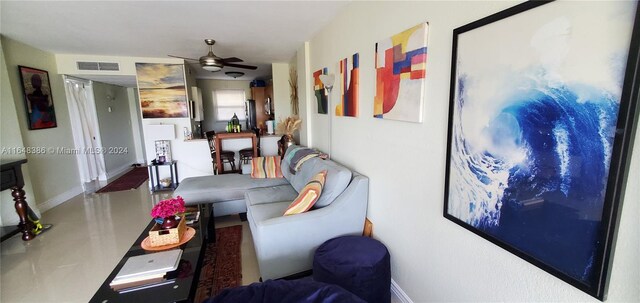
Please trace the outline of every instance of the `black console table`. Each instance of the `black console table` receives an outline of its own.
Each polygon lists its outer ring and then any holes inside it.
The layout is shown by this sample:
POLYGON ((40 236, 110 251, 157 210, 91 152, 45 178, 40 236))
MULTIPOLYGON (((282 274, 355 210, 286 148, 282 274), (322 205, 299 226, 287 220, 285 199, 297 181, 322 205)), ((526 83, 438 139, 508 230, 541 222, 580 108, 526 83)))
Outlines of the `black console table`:
POLYGON ((27 215, 29 206, 25 198, 24 183, 23 175, 20 166, 28 161, 25 159, 17 160, 3 161, 0 163, 1 177, 0 175, 1 190, 11 189, 13 199, 15 202, 14 206, 19 217, 20 222, 18 226, 19 231, 23 233, 22 238, 24 241, 28 241, 36 237, 35 236, 32 231, 31 222, 28 220, 27 215))
POLYGON ((149 164, 148 168, 149 172, 149 176, 151 184, 151 190, 153 191, 174 190, 178 187, 179 183, 177 167, 177 161, 173 159, 173 161, 161 163, 153 162, 149 164), (159 170, 160 166, 168 166, 171 174, 171 184, 168 186, 164 186, 160 183, 159 170))
POLYGON ((179 247, 183 252, 178 269, 166 274, 166 279, 173 283, 123 293, 113 290, 109 285, 130 257, 149 253, 142 248, 141 243, 149 234, 148 232, 156 222, 152 221, 147 226, 106 279, 89 302, 94 303, 109 303, 116 302, 120 303, 135 302, 181 302, 200 303, 194 301, 201 270, 206 252, 207 244, 215 242, 215 226, 213 208, 210 204, 203 204, 198 206, 200 211, 200 220, 189 227, 196 229, 195 237, 179 247))

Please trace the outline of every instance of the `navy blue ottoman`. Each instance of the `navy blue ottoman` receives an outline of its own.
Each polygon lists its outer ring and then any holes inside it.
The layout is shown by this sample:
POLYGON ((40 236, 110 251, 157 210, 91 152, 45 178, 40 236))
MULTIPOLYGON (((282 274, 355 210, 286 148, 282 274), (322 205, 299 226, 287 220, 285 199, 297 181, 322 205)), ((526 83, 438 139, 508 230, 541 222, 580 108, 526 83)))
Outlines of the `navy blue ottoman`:
POLYGON ((313 274, 314 280, 340 286, 368 302, 390 302, 390 285, 391 281, 390 264, 390 255, 385 246, 377 240, 360 236, 343 236, 326 241, 315 252, 313 264, 313 274))
POLYGON ((250 285, 226 289, 214 298, 209 298, 201 303, 367 303, 355 295, 338 286, 319 282, 308 279, 309 280, 268 280, 262 283, 254 283, 250 285))

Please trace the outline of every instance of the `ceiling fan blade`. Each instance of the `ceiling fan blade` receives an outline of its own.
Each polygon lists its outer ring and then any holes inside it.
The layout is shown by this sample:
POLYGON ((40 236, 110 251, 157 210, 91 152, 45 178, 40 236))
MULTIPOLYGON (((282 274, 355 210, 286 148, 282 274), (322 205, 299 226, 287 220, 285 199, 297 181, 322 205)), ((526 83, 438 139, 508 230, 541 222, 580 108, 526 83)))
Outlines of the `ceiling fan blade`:
POLYGON ((258 68, 255 66, 245 65, 229 63, 223 62, 224 66, 225 66, 240 68, 253 70, 255 70, 258 68))
POLYGON ((188 58, 179 56, 171 55, 167 55, 170 57, 184 59, 186 60, 199 61, 198 59, 188 58))
POLYGON ((229 63, 236 62, 243 62, 243 60, 239 58, 235 57, 230 57, 228 58, 222 58, 221 60, 225 62, 231 62, 229 63))

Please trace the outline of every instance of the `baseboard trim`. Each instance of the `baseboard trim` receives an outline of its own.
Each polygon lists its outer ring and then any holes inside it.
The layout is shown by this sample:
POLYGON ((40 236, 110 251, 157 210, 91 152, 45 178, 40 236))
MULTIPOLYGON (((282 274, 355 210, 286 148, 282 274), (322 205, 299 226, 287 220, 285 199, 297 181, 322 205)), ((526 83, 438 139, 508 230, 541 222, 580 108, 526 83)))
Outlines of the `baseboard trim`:
POLYGON ((391 281, 391 292, 401 301, 399 302, 408 303, 414 303, 411 299, 400 287, 392 278, 391 281))
POLYGON ((107 173, 107 179, 110 180, 113 178, 122 174, 128 170, 129 170, 132 168, 131 164, 126 164, 128 165, 124 165, 112 171, 108 172, 107 173))
POLYGON ((50 199, 40 204, 36 204, 41 213, 43 213, 53 208, 54 207, 59 205, 84 192, 82 186, 77 186, 50 199))

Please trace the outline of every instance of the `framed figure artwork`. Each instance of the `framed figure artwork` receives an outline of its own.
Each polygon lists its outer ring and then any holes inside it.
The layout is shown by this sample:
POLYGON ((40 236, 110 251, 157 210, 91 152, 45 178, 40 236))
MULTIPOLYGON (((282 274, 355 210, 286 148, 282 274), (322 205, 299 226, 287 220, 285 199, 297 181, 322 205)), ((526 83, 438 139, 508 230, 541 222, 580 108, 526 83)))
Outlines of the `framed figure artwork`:
POLYGON ((56 118, 48 72, 43 70, 22 66, 18 66, 23 90, 28 121, 28 129, 33 130, 51 128, 57 127, 56 118))

